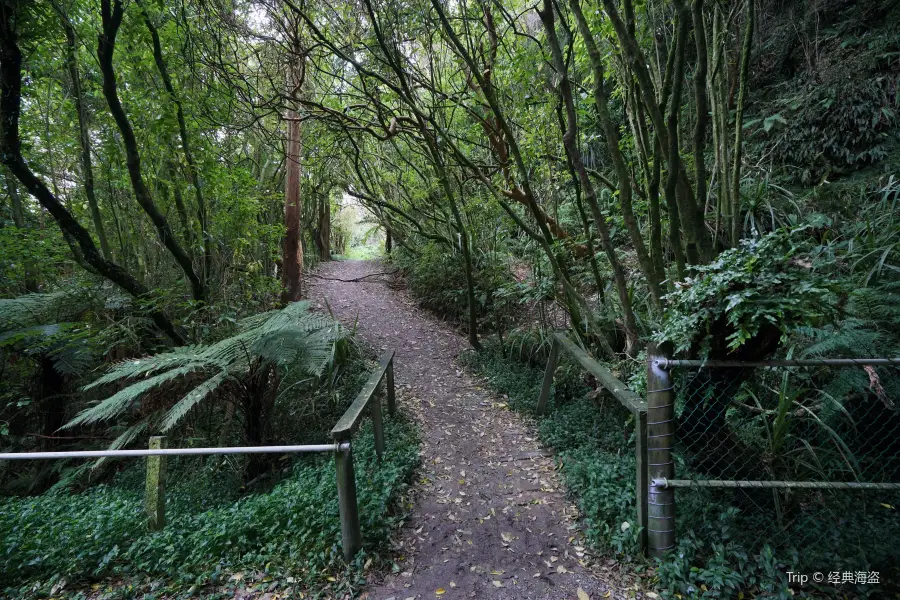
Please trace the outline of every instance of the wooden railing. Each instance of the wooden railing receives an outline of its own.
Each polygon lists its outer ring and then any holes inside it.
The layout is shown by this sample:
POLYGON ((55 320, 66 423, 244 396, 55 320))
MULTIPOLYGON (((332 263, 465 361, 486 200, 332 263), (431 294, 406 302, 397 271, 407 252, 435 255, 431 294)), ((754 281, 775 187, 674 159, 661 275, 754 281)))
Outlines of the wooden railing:
POLYGON ((352 448, 349 443, 365 416, 367 407, 372 419, 376 454, 380 460, 384 450, 384 431, 380 396, 375 393, 382 380, 386 379, 386 391, 388 414, 394 416, 396 409, 393 362, 394 351, 390 350, 381 356, 378 367, 371 375, 356 398, 331 431, 331 435, 338 447, 347 447, 335 452, 335 459, 343 551, 348 560, 360 550, 362 543, 362 538, 359 520, 355 476, 352 453, 352 448))
POLYGON ((594 376, 602 386, 627 409, 633 414, 635 421, 636 487, 637 524, 640 528, 639 546, 642 552, 646 552, 648 529, 648 499, 649 491, 647 451, 647 403, 613 375, 611 371, 587 354, 584 350, 573 343, 565 334, 555 333, 536 409, 538 415, 545 414, 555 371, 558 364, 560 349, 564 350, 586 370, 594 376))

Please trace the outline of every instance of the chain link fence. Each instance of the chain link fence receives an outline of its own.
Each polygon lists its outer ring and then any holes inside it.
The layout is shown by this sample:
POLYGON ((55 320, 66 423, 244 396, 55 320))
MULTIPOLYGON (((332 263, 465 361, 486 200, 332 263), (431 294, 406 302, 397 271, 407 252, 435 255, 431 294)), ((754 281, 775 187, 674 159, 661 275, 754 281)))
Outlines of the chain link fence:
MULTIPOLYGON (((889 572, 900 562, 896 540, 900 538, 900 359, 789 360, 749 363, 656 358, 656 364, 665 371, 648 394, 649 406, 651 487, 660 493, 650 496, 664 507, 674 489, 675 514, 662 510, 655 519, 651 505, 650 528, 667 534, 673 521, 678 538, 693 534, 754 556, 767 548, 797 568, 889 572)), ((660 539, 670 546, 676 542, 674 535, 660 539)))

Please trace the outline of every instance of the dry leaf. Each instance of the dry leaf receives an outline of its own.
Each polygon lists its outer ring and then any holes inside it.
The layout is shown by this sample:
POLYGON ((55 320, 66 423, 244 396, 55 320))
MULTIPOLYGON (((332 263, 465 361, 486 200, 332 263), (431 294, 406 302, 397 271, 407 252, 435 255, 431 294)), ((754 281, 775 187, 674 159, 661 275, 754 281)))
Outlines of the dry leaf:
POLYGON ((447 591, 443 588, 438 588, 435 593, 439 596, 444 594, 447 591))
POLYGON ((590 600, 589 596, 580 586, 577 590, 577 594, 578 600, 590 600))
POLYGON ((495 587, 499 588, 503 587, 503 585, 500 581, 494 580, 493 579, 492 583, 495 587))

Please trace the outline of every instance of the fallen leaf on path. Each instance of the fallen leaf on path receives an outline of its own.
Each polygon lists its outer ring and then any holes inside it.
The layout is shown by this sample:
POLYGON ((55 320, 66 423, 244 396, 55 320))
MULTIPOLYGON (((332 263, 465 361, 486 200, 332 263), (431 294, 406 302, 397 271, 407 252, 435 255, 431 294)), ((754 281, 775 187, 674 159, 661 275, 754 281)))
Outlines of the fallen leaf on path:
POLYGON ((590 598, 588 594, 580 587, 577 590, 577 594, 578 600, 590 600, 590 598))

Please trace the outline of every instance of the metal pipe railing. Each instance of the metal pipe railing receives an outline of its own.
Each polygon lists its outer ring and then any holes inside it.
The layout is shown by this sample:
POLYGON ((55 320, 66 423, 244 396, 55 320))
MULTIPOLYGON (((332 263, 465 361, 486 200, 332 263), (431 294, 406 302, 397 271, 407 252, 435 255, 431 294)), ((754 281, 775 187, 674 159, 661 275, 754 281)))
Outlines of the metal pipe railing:
POLYGON ((763 481, 741 480, 686 480, 660 478, 652 480, 652 486, 664 489, 680 487, 729 488, 752 488, 767 489, 771 488, 792 489, 837 489, 852 490, 856 489, 863 490, 895 490, 900 489, 900 483, 850 482, 831 482, 791 481, 763 481))
POLYGON ((893 365, 900 366, 900 358, 851 358, 829 359, 785 359, 761 361, 744 361, 689 359, 670 359, 661 357, 657 359, 659 368, 666 369, 677 367, 708 368, 733 367, 800 367, 823 366, 843 367, 852 366, 889 366, 893 365))
POLYGON ((145 505, 148 526, 152 531, 165 527, 166 456, 334 452, 344 557, 349 560, 362 548, 362 540, 358 512, 355 477, 350 439, 367 413, 372 418, 376 450, 379 460, 384 452, 385 443, 380 399, 374 394, 382 379, 386 379, 388 414, 394 416, 396 409, 396 394, 394 380, 393 361, 394 351, 390 350, 380 358, 379 368, 374 372, 356 399, 340 419, 332 431, 334 442, 329 444, 188 448, 166 448, 165 436, 151 436, 148 449, 47 452, 0 453, 0 460, 21 460, 147 457, 145 505))
POLYGON ((336 452, 350 449, 350 443, 332 444, 270 446, 228 447, 141 449, 86 451, 38 452, 0 453, 0 460, 31 460, 81 458, 103 458, 165 456, 200 455, 260 454, 265 453, 297 453, 336 452))

